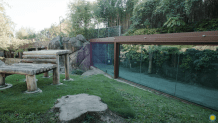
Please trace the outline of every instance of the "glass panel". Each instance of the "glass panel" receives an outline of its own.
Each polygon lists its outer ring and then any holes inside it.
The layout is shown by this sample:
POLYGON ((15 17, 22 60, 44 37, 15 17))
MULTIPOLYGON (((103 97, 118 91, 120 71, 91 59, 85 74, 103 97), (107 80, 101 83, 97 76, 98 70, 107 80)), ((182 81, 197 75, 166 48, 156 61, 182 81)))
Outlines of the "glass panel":
POLYGON ((119 61, 120 59, 119 72, 119 77, 124 78, 124 79, 138 83, 141 83, 140 65, 141 62, 140 57, 140 52, 134 52, 136 51, 134 50, 139 48, 139 45, 125 45, 121 44, 120 47, 120 57, 119 61))
POLYGON ((92 43, 92 56, 93 66, 94 66, 111 75, 112 77, 114 74, 114 68, 113 64, 114 54, 114 44, 104 43, 92 43))
POLYGON ((177 45, 161 45, 157 46, 145 45, 130 45, 122 44, 120 47, 120 56, 119 77, 154 89, 171 95, 174 95, 180 98, 212 108, 218 110, 218 82, 218 51, 216 50, 216 46, 209 46, 177 45))
POLYGON ((218 53, 216 49, 216 46, 202 46, 198 45, 191 48, 186 49, 183 53, 179 55, 178 60, 179 64, 177 76, 176 95, 177 96, 188 100, 217 110, 218 108, 218 82, 217 84, 218 78, 218 61, 217 57, 218 53))

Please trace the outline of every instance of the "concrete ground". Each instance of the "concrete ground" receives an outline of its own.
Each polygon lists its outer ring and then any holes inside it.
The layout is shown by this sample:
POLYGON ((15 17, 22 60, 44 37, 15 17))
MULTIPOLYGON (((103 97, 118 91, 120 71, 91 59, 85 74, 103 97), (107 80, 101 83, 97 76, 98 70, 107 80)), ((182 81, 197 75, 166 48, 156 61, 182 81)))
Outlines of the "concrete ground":
MULTIPOLYGON (((218 110, 218 90, 216 89, 212 89, 201 87, 200 86, 187 84, 175 81, 176 80, 170 80, 163 78, 156 77, 152 77, 143 73, 136 73, 129 70, 130 69, 120 67, 119 77, 120 77, 127 80, 143 85, 168 94, 174 95, 180 98, 208 107, 213 109, 218 110)), ((87 76, 97 74, 103 74, 108 77, 109 77, 109 76, 104 73, 106 72, 111 76, 113 77, 114 70, 112 65, 96 64, 95 65, 98 69, 93 68, 93 69, 88 71, 83 74, 83 76, 87 76)), ((110 77, 112 80, 113 78, 110 77)))

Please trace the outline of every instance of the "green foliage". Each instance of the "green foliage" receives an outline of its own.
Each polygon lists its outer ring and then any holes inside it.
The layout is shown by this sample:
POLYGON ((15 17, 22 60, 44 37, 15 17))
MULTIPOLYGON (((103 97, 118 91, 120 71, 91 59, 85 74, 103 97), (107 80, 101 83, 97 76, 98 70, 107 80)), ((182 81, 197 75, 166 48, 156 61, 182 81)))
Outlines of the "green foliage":
MULTIPOLYGON (((170 32, 188 32, 193 31, 193 22, 195 23, 199 21, 200 23, 202 19, 208 18, 208 21, 214 18, 218 18, 218 13, 216 12, 218 9, 216 6, 218 5, 218 1, 216 0, 207 0, 203 2, 202 0, 143 0, 137 4, 134 5, 133 14, 131 18, 132 24, 132 29, 146 28, 158 28, 162 27, 165 23, 168 29, 166 29, 165 33, 170 32), (184 24, 188 24, 190 28, 186 28, 188 27, 184 24)), ((208 28, 213 28, 213 30, 215 30, 217 26, 216 24, 215 24, 208 28)), ((197 27, 199 32, 204 30, 204 29, 197 27)))
POLYGON ((193 49, 188 49, 184 54, 184 59, 183 57, 182 64, 181 63, 180 67, 185 69, 186 70, 193 72, 195 72, 199 71, 204 73, 211 72, 215 70, 213 66, 212 67, 212 63, 216 62, 216 61, 218 57, 218 52, 212 50, 208 50, 200 51, 193 49))
POLYGON ((143 0, 142 2, 138 2, 138 4, 135 4, 133 11, 133 16, 131 18, 133 28, 137 28, 137 29, 141 28, 145 28, 149 26, 152 28, 155 26, 153 26, 154 24, 155 19, 154 16, 154 11, 156 7, 158 4, 159 0, 143 0))
POLYGON ((74 37, 79 34, 81 34, 85 37, 88 37, 88 29, 92 27, 90 26, 94 26, 91 23, 91 18, 93 17, 92 10, 92 4, 89 3, 91 2, 87 2, 83 0, 78 0, 73 2, 72 2, 68 5, 69 11, 70 9, 69 15, 70 19, 70 23, 71 29, 69 33, 70 37, 74 37))
POLYGON ((210 20, 211 19, 206 19, 202 20, 197 23, 196 22, 195 30, 198 31, 213 31, 218 30, 218 18, 217 18, 210 20))
POLYGON ((167 26, 167 28, 173 28, 176 33, 177 31, 177 27, 182 26, 186 25, 184 24, 186 23, 182 20, 181 19, 180 17, 171 17, 166 21, 168 22, 165 22, 163 26, 167 26))
POLYGON ((179 49, 176 47, 159 46, 158 46, 155 51, 154 62, 158 67, 162 67, 163 63, 168 60, 169 60, 170 57, 168 56, 171 54, 180 54, 179 49))
POLYGON ((72 73, 73 74, 81 75, 85 72, 79 69, 75 69, 77 70, 73 70, 72 73))
POLYGON ((128 36, 141 35, 146 35, 155 34, 159 34, 158 30, 159 32, 159 29, 151 29, 143 28, 145 29, 132 30, 128 30, 128 32, 124 34, 126 35, 124 36, 128 36))
POLYGON ((97 6, 94 12, 94 15, 97 15, 95 16, 104 19, 102 20, 103 22, 107 22, 107 26, 109 27, 121 25, 123 23, 125 23, 129 21, 125 19, 129 18, 127 17, 126 16, 131 14, 133 9, 134 4, 139 1, 137 0, 130 0, 126 1, 122 0, 97 0, 97 6))

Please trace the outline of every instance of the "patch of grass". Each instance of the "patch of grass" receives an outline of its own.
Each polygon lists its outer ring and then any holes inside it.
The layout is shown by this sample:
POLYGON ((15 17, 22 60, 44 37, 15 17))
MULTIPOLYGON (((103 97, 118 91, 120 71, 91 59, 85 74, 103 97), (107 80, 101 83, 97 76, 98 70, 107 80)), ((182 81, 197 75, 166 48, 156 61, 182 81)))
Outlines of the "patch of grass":
POLYGON ((126 84, 114 82, 114 84, 113 84, 117 91, 123 98, 127 99, 131 106, 135 112, 135 118, 129 118, 128 121, 136 123, 147 122, 176 122, 181 123, 185 122, 198 123, 205 123, 210 121, 208 117, 212 114, 216 114, 214 115, 218 116, 218 112, 209 110, 208 109, 204 109, 201 107, 189 104, 186 104, 177 100, 172 99, 164 96, 155 94, 156 93, 146 91, 130 86, 126 84))
MULTIPOLYGON (((39 119, 40 115, 45 113, 53 106, 57 99, 63 96, 68 95, 73 95, 82 93, 86 93, 92 95, 96 95, 101 97, 102 101, 108 105, 109 109, 113 111, 122 116, 132 117, 134 113, 131 107, 127 102, 127 100, 123 99, 122 100, 122 96, 115 92, 115 88, 111 84, 109 81, 112 81, 102 76, 94 76, 85 78, 81 78, 81 76, 77 75, 71 76, 75 81, 65 82, 63 80, 65 76, 60 74, 60 79, 63 85, 52 85, 52 78, 42 78, 43 74, 37 76, 38 81, 37 86, 44 92, 33 94, 25 94, 22 92, 26 91, 26 83, 22 81, 26 76, 16 75, 11 75, 6 78, 6 83, 10 83, 13 84, 13 87, 5 90, 0 90, 0 100, 1 98, 0 105, 0 114, 7 114, 7 116, 0 115, 1 122, 4 122, 12 120, 19 121, 19 117, 24 115, 26 117, 22 117, 28 121, 27 115, 31 118, 39 119), (121 111, 118 109, 123 109, 124 107, 128 111, 121 111), (20 114, 18 118, 13 116, 17 114, 20 114), (40 113, 38 116, 34 114, 40 113), (35 115, 33 115, 29 116, 32 113, 35 115), (127 114, 131 114, 130 116, 127 114)), ((37 123, 37 120, 33 121, 37 123)))
MULTIPOLYGON (((49 109, 53 106, 57 99, 63 96, 68 95, 73 95, 82 93, 86 93, 91 95, 95 95, 101 97, 102 101, 107 104, 109 109, 115 113, 123 117, 128 121, 133 123, 152 122, 185 122, 202 123, 209 122, 209 116, 212 114, 218 116, 218 112, 213 111, 199 107, 194 105, 186 104, 176 100, 159 95, 155 94, 155 93, 142 90, 106 77, 103 75, 95 75, 87 77, 83 77, 78 75, 71 75, 70 77, 74 79, 74 81, 66 82, 62 80, 66 77, 64 75, 60 75, 60 81, 65 84, 56 86, 51 84, 53 78, 42 78, 42 74, 37 76, 38 81, 37 83, 38 87, 43 91, 42 93, 30 94, 24 94, 23 92, 27 90, 26 85, 23 81, 25 78, 25 76, 17 75, 11 75, 6 78, 6 83, 10 83, 13 84, 13 87, 5 90, 0 90, 0 122, 32 122, 36 123, 43 122, 49 123, 58 122, 58 117, 53 113, 48 113, 49 109)), ((91 117, 86 117, 85 122, 91 120, 91 117)))

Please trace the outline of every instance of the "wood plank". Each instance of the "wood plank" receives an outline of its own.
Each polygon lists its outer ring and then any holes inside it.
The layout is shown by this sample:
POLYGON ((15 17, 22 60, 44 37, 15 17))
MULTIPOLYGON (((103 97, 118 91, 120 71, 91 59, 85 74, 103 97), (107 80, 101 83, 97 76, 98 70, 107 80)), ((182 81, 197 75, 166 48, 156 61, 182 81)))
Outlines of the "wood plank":
POLYGON ((32 75, 37 73, 41 73, 45 71, 51 70, 56 66, 51 65, 41 66, 32 64, 34 65, 32 66, 28 65, 30 66, 5 66, 0 68, 0 72, 2 73, 13 74, 21 74, 28 75, 26 74, 32 75))
POLYGON ((54 55, 23 55, 22 57, 25 59, 56 59, 56 56, 54 55))
POLYGON ((56 64, 56 59, 22 59, 21 62, 26 62, 30 63, 37 62, 52 63, 56 64))
POLYGON ((36 70, 38 69, 32 70, 34 69, 15 69, 1 68, 0 71, 0 73, 11 74, 15 74, 28 75, 32 75, 36 74, 36 70))
POLYGON ((18 66, 25 66, 29 65, 34 66, 50 66, 48 67, 52 66, 50 67, 56 67, 58 65, 54 64, 39 64, 25 63, 16 63, 11 65, 18 66))
MULTIPOLYGON (((36 69, 41 69, 45 71, 46 70, 53 69, 53 66, 51 65, 45 65, 39 66, 41 65, 35 65, 33 64, 32 66, 28 65, 21 65, 13 66, 13 68, 21 68, 22 67, 36 69)), ((7 68, 9 67, 4 67, 7 68)))
POLYGON ((70 53, 72 52, 69 50, 41 50, 39 51, 33 51, 23 52, 24 55, 58 55, 70 53))

